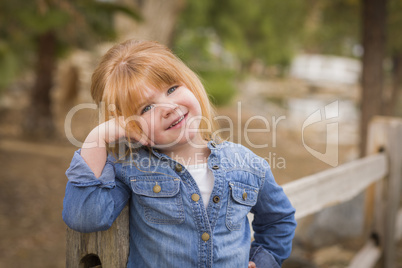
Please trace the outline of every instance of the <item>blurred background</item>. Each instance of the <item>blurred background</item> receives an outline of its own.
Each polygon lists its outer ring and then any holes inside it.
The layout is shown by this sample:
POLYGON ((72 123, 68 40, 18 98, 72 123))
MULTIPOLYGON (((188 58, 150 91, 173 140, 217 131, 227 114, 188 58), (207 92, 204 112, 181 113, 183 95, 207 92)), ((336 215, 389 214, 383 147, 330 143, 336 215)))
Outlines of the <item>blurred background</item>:
MULTIPOLYGON (((64 174, 77 147, 100 119, 92 105, 89 91, 92 73, 101 57, 114 43, 131 38, 156 40, 167 45, 200 76, 219 114, 232 120, 219 120, 221 127, 234 131, 223 131, 222 135, 229 140, 243 144, 269 161, 278 183, 282 184, 333 167, 308 153, 306 146, 324 154, 328 145, 336 147, 338 165, 365 155, 367 124, 374 115, 402 116, 402 0, 334 0, 330 1, 310 0, 267 1, 255 0, 244 1, 236 0, 52 0, 14 1, 0 1, 0 267, 65 267, 65 226, 61 218, 62 204, 66 179, 64 174), (303 129, 303 124, 310 115, 336 101, 336 119, 322 120, 303 129), (326 124, 338 123, 339 133, 327 133, 326 124), (243 133, 245 127, 262 131, 243 133), (254 116, 267 120, 248 120, 254 116)), ((363 195, 350 202, 324 210, 299 222, 292 255, 283 267, 345 267, 365 240, 363 236, 363 195)), ((402 243, 398 252, 398 267, 402 267, 402 243)))

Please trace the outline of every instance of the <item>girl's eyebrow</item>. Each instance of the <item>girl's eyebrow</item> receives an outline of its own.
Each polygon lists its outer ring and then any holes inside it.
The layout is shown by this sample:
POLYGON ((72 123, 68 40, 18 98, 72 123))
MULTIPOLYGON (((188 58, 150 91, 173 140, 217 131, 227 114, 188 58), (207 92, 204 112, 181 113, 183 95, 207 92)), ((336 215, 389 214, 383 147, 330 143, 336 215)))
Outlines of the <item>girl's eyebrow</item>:
MULTIPOLYGON (((142 96, 145 96, 141 99, 144 99, 139 103, 138 107, 140 108, 151 102, 152 98, 158 93, 156 92, 160 92, 160 90, 155 89, 155 91, 151 89, 147 88, 147 92, 142 96), (155 92, 152 92, 153 91, 155 92)), ((174 86, 180 86, 179 83, 174 83, 173 85, 169 86, 166 87, 166 90, 174 86)))
POLYGON ((151 93, 147 90, 149 92, 147 92, 148 94, 145 93, 141 99, 142 99, 138 106, 140 108, 144 106, 149 103, 151 99, 155 96, 156 93, 155 92, 151 93))

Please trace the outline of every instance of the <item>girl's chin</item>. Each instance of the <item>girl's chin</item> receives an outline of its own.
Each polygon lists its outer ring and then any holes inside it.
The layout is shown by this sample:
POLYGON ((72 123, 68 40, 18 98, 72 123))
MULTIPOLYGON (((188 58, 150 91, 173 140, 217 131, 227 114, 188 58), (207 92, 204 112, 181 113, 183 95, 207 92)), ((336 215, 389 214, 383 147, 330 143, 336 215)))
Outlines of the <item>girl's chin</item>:
POLYGON ((156 141, 154 146, 153 147, 157 149, 166 149, 185 146, 187 145, 190 146, 195 145, 193 146, 198 146, 205 143, 200 136, 195 133, 188 133, 190 134, 186 135, 180 139, 175 139, 177 140, 172 139, 171 141, 156 141))

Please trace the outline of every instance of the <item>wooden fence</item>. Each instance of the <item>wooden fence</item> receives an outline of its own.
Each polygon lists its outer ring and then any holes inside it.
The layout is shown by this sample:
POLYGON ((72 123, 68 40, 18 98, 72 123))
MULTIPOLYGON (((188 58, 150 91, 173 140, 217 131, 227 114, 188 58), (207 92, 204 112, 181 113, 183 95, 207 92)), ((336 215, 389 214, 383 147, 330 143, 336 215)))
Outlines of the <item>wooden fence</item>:
MULTIPOLYGON (((318 212, 327 207, 346 202, 366 190, 365 232, 368 238, 367 242, 355 256, 348 267, 353 268, 373 268, 377 263, 384 268, 395 268, 396 242, 402 238, 402 209, 399 208, 402 185, 402 119, 377 117, 370 123, 367 149, 368 155, 363 158, 287 183, 283 187, 291 202, 296 209, 296 219, 300 219, 308 215, 318 212)), ((126 207, 111 228, 106 231, 87 234, 83 234, 67 229, 67 252, 66 268, 87 268, 91 267, 116 268, 126 267, 128 252, 128 211, 126 207)))
POLYGON ((349 268, 370 268, 380 261, 380 267, 389 268, 394 268, 396 242, 401 239, 402 225, 402 209, 398 209, 400 204, 402 173, 402 120, 394 118, 377 117, 370 123, 367 148, 368 155, 363 158, 299 179, 282 186, 296 210, 296 220, 333 205, 339 204, 349 200, 366 190, 366 208, 365 231, 370 237, 367 242, 350 263, 349 268))

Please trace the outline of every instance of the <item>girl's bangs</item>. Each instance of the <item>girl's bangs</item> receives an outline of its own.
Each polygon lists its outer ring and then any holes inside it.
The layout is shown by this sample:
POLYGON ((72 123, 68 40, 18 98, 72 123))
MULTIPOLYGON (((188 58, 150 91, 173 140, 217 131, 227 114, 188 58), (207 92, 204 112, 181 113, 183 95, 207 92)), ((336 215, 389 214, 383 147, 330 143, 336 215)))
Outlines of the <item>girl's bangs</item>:
POLYGON ((162 67, 160 66, 154 66, 149 68, 146 73, 146 77, 144 77, 145 83, 147 83, 154 88, 160 90, 165 90, 169 87, 174 85, 178 83, 182 80, 180 76, 179 75, 179 69, 178 71, 172 63, 170 67, 169 65, 171 64, 162 67))
POLYGON ((126 77, 118 77, 113 84, 118 86, 118 95, 116 100, 116 104, 120 109, 123 116, 130 116, 139 112, 139 105, 146 102, 147 96, 151 95, 152 91, 155 90, 163 91, 168 89, 169 87, 178 83, 180 79, 175 72, 172 72, 167 69, 158 71, 147 68, 148 70, 133 72, 124 76, 126 77))

